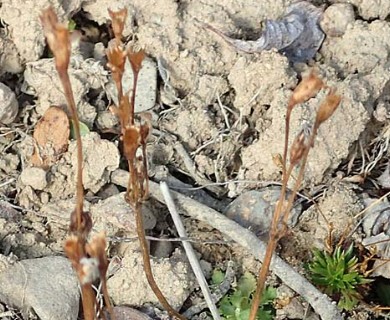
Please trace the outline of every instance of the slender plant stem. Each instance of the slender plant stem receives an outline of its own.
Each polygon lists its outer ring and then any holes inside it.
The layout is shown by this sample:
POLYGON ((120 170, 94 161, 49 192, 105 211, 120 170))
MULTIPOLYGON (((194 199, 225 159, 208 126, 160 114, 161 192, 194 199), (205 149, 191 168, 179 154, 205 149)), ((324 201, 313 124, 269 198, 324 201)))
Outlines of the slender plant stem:
POLYGON ((183 320, 187 319, 181 315, 175 310, 173 308, 166 299, 161 291, 158 286, 154 278, 152 270, 150 261, 149 248, 146 239, 141 210, 141 205, 142 204, 138 203, 133 207, 136 215, 136 219, 137 233, 140 243, 143 260, 145 274, 148 282, 153 291, 164 308, 168 311, 169 315, 177 318, 183 320))
POLYGON ((83 206, 84 194, 82 173, 83 167, 82 144, 80 132, 79 121, 76 107, 72 89, 69 76, 67 70, 57 70, 59 76, 63 86, 66 99, 72 115, 77 145, 77 174, 76 197, 76 204, 77 226, 77 230, 80 234, 81 230, 81 225, 83 206))
POLYGON ((287 188, 287 183, 288 179, 292 172, 293 166, 290 166, 287 172, 283 177, 282 189, 280 195, 279 200, 275 209, 271 226, 269 236, 269 240, 266 251, 265 256, 258 274, 256 290, 252 303, 250 312, 249 319, 256 319, 258 309, 260 305, 261 298, 264 288, 267 276, 270 266, 273 254, 276 248, 279 237, 278 238, 280 218, 282 214, 285 200, 285 196, 287 188))
POLYGON ((82 292, 82 299, 84 318, 86 320, 94 320, 95 318, 95 312, 94 308, 95 304, 95 295, 92 288, 90 284, 86 284, 81 286, 82 292))

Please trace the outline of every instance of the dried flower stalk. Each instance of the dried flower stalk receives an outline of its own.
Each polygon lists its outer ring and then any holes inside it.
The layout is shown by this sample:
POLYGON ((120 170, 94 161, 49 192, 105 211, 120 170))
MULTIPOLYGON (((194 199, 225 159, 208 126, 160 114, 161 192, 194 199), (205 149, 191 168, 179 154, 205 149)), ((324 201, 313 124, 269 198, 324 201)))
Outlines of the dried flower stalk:
POLYGON ((121 125, 121 133, 123 145, 123 153, 128 162, 129 176, 128 184, 125 199, 134 210, 136 217, 136 227, 141 249, 146 277, 149 284, 162 306, 167 310, 170 315, 180 319, 186 319, 175 311, 166 299, 156 283, 152 272, 150 260, 149 249, 146 238, 141 209, 142 204, 148 196, 149 191, 146 147, 146 143, 150 130, 150 124, 146 121, 136 121, 134 111, 136 92, 138 77, 145 55, 144 51, 133 52, 130 48, 126 50, 120 40, 126 15, 125 9, 115 12, 109 11, 112 21, 116 42, 111 42, 107 51, 108 65, 112 72, 114 81, 116 85, 118 93, 118 106, 112 109, 118 117, 121 125), (123 94, 122 81, 126 57, 128 59, 133 71, 133 84, 131 98, 127 94, 123 94), (141 150, 140 155, 136 155, 138 150, 141 150))
POLYGON ((77 142, 77 171, 76 194, 76 206, 70 217, 70 226, 69 228, 71 235, 66 241, 64 248, 66 254, 72 263, 81 285, 84 316, 85 320, 92 320, 96 319, 96 301, 92 284, 96 279, 100 278, 102 282, 104 299, 111 316, 111 320, 115 318, 109 299, 106 282, 106 274, 108 266, 107 258, 105 253, 106 243, 104 234, 100 234, 94 238, 88 243, 87 238, 92 228, 92 220, 89 213, 83 210, 84 192, 82 176, 83 165, 82 148, 78 116, 68 71, 71 51, 70 35, 68 30, 65 25, 59 23, 52 6, 42 12, 40 19, 50 48, 53 53, 57 72, 62 84, 68 107, 72 116, 77 142))
POLYGON ((296 105, 305 101, 315 96, 320 89, 324 87, 324 83, 313 71, 308 77, 303 79, 301 83, 296 87, 290 99, 287 109, 285 129, 285 141, 282 168, 283 166, 283 175, 281 192, 279 200, 275 208, 272 223, 270 228, 268 245, 263 262, 258 275, 256 292, 253 301, 249 318, 251 320, 255 320, 260 303, 271 261, 278 242, 284 235, 287 229, 287 221, 297 193, 302 182, 309 152, 312 147, 320 125, 330 117, 337 108, 342 98, 335 94, 333 89, 329 92, 324 101, 319 107, 311 134, 308 137, 304 132, 300 132, 293 142, 290 148, 290 152, 289 165, 287 159, 290 119, 292 110, 296 105), (293 169, 299 165, 299 172, 294 184, 293 190, 286 201, 287 185, 293 169))

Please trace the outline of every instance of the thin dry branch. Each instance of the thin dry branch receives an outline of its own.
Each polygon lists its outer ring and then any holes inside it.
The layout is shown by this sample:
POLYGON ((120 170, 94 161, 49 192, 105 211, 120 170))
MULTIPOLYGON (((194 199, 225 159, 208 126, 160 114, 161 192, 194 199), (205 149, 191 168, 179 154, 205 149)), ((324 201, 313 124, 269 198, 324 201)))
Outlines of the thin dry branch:
MULTIPOLYGON (((220 320, 219 312, 214 302, 206 280, 201 267, 194 250, 192 246, 189 242, 183 242, 183 246, 187 255, 188 259, 196 277, 201 289, 204 296, 206 302, 212 314, 214 320, 220 320)), ((164 182, 160 182, 160 188, 162 193, 166 204, 171 215, 178 233, 180 237, 187 237, 186 231, 178 213, 176 207, 169 190, 168 185, 164 182)))

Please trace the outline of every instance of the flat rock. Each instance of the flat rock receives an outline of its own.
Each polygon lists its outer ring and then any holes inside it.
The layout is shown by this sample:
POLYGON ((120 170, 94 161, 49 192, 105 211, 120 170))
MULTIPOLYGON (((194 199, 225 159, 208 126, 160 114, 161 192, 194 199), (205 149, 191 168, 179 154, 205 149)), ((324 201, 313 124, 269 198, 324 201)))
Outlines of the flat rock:
MULTIPOLYGON (((157 66, 155 61, 150 58, 146 57, 142 62, 142 67, 139 73, 138 78, 135 101, 135 113, 146 111, 154 107, 156 102, 157 80, 157 66)), ((122 82, 124 92, 131 92, 133 87, 133 72, 130 64, 127 59, 125 65, 125 70, 123 75, 122 82)), ((117 106, 118 104, 118 100, 116 87, 112 79, 109 84, 105 87, 107 93, 117 106)))
POLYGON ((59 256, 55 257, 47 257, 22 261, 11 264, 4 268, 0 274, 0 301, 8 305, 21 309, 23 313, 32 311, 42 320, 76 320, 79 312, 79 296, 78 281, 74 272, 68 259, 59 256))
MULTIPOLYGON (((245 192, 238 197, 226 208, 225 215, 238 223, 244 227, 249 228, 258 235, 263 235, 267 233, 270 228, 275 207, 280 195, 280 187, 268 187, 259 191, 253 190, 245 192)), ((293 226, 297 221, 302 208, 300 206, 292 209, 289 218, 289 224, 293 226)))

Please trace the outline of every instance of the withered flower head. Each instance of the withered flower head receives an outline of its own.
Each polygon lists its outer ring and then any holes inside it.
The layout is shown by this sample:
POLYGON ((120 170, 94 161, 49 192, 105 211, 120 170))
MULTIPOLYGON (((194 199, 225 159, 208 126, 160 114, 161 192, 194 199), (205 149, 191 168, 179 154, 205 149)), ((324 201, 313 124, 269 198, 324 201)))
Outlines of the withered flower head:
POLYGON ((79 263, 80 260, 85 256, 84 243, 76 236, 70 235, 67 239, 65 243, 64 248, 65 253, 69 259, 72 263, 73 267, 77 270, 79 263))
POLYGON ((317 112, 316 119, 316 123, 318 126, 325 121, 332 115, 339 105, 341 101, 341 96, 335 94, 335 90, 332 89, 326 97, 325 100, 320 106, 317 112))
POLYGON ((140 50, 136 52, 134 51, 130 48, 128 48, 128 58, 132 68, 134 75, 137 75, 139 72, 142 66, 142 62, 145 57, 145 53, 144 50, 140 50))
POLYGON ((43 10, 40 18, 48 44, 54 56, 57 70, 65 71, 68 67, 70 58, 71 46, 69 31, 65 25, 58 22, 57 16, 52 7, 48 7, 50 8, 43 10))
POLYGON ((291 97, 289 102, 288 107, 291 108, 298 104, 306 101, 311 98, 315 96, 318 92, 324 85, 323 81, 318 77, 313 70, 308 76, 302 79, 302 80, 295 89, 291 97))
POLYGON ((78 222, 77 211, 73 210, 71 214, 70 220, 70 224, 69 229, 71 233, 81 235, 82 239, 86 239, 88 235, 92 228, 92 220, 90 215, 89 212, 82 211, 81 216, 81 224, 79 227, 78 222))
POLYGON ((110 42, 106 51, 106 53, 108 61, 108 66, 114 74, 115 73, 119 73, 123 74, 124 70, 125 61, 127 53, 119 46, 114 42, 110 42))
POLYGON ((112 27, 115 37, 118 43, 119 42, 122 36, 123 31, 125 22, 127 17, 127 9, 125 8, 120 9, 122 10, 117 11, 113 11, 109 9, 108 10, 110 16, 112 21, 112 27))
POLYGON ((92 258, 83 257, 80 261, 79 266, 80 267, 76 270, 79 278, 79 280, 82 285, 91 284, 100 277, 99 264, 99 260, 96 258, 90 257, 92 258))
POLYGON ((293 166, 294 165, 298 164, 305 152, 309 146, 307 142, 308 138, 303 129, 295 138, 291 146, 290 151, 290 162, 293 166))
POLYGON ((95 258, 98 262, 98 267, 100 274, 101 277, 104 278, 108 267, 108 262, 106 254, 106 238, 104 232, 101 232, 93 237, 91 241, 86 245, 86 250, 89 255, 91 258, 95 258))
POLYGON ((131 161, 135 159, 136 153, 137 150, 140 145, 140 140, 141 138, 139 128, 135 126, 131 126, 131 127, 125 129, 125 132, 123 138, 123 142, 124 154, 126 158, 126 159, 131 161))

